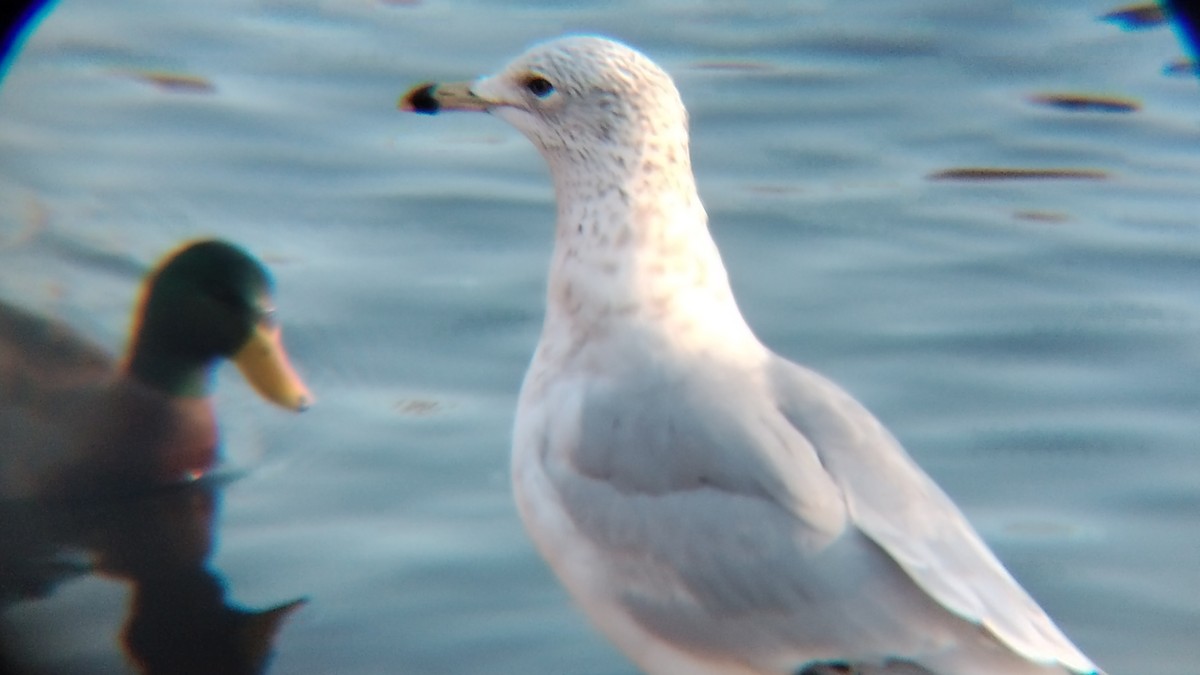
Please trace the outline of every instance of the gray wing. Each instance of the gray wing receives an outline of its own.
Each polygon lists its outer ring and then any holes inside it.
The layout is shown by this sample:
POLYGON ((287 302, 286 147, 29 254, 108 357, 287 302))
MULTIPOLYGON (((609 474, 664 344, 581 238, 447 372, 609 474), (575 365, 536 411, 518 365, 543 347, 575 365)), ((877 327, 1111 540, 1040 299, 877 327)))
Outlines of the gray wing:
POLYGON ((926 593, 952 612, 982 626, 1010 647, 1030 659, 1042 663, 1058 662, 1080 674, 1099 671, 1065 636, 1000 563, 944 492, 923 472, 884 427, 852 397, 822 376, 776 356, 770 364, 770 376, 781 411, 798 431, 812 444, 832 479, 842 489, 852 521, 885 551, 926 593))
POLYGON ((714 652, 773 672, 817 659, 886 653, 927 653, 946 645, 949 623, 962 624, 931 600, 877 546, 851 526, 843 491, 823 468, 817 453, 779 410, 765 381, 748 382, 743 371, 722 379, 718 366, 673 382, 657 382, 641 387, 624 378, 620 386, 591 383, 579 406, 562 406, 553 417, 543 467, 576 531, 594 544, 607 580, 600 583, 642 627, 670 642, 701 653, 714 652))

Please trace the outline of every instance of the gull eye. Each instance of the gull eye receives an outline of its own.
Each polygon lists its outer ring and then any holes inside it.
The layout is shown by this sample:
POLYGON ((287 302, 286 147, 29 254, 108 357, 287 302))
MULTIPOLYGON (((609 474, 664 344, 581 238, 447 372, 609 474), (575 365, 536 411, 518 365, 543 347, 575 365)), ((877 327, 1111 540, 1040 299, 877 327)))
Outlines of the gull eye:
POLYGON ((538 98, 545 98, 554 93, 555 89, 554 85, 547 79, 541 76, 533 75, 526 80, 525 85, 528 91, 538 98))

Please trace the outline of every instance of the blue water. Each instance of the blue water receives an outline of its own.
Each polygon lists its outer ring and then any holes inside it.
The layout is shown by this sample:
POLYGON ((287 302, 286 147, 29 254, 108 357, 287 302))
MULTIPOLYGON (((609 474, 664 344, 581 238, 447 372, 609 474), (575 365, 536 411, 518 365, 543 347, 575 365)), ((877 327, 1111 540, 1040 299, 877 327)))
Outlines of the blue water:
MULTIPOLYGON (((421 117, 396 112, 396 98, 413 83, 488 74, 532 42, 568 31, 603 32, 636 45, 673 73, 692 115, 693 163, 742 310, 767 344, 839 380, 880 417, 960 505, 1016 576, 1088 655, 1112 674, 1195 675, 1200 653, 1200 82, 1164 71, 1183 51, 1167 26, 1128 31, 1098 17, 1115 7, 1097 1, 617 2, 581 6, 567 2, 224 0, 186 3, 62 0, 30 37, 0 86, 0 298, 63 319, 115 352, 122 343, 140 274, 182 239, 219 234, 261 255, 276 275, 285 341, 319 403, 299 417, 255 401, 232 372, 220 381, 227 454, 246 475, 222 488, 204 564, 224 581, 228 602, 256 610, 307 597, 278 633, 271 673, 631 674, 635 671, 576 612, 534 552, 515 515, 507 481, 508 437, 518 386, 538 333, 554 211, 547 173, 530 144, 498 120, 468 115, 421 117), (964 167, 1090 170, 1104 177, 975 181, 930 179, 931 173, 964 167), (1121 96, 1139 104, 1131 113, 1063 109, 1030 100, 1055 92, 1121 96)), ((17 660, 43 672, 136 673, 118 637, 129 612, 130 582, 119 575, 78 573, 43 596, 0 608, 0 628, 17 660)))

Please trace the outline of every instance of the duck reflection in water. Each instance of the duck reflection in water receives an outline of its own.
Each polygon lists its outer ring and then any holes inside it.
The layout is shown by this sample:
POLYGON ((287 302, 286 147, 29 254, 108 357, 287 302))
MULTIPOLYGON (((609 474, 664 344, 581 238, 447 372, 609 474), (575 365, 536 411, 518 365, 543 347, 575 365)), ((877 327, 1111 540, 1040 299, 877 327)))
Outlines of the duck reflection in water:
MULTIPOLYGON (((222 575, 210 566, 220 508, 220 484, 211 478, 169 487, 131 499, 68 503, 8 502, 0 506, 0 536, 6 544, 0 554, 0 589, 5 605, 49 596, 65 580, 88 573, 128 582, 130 589, 128 611, 119 641, 130 664, 140 673, 183 675, 248 675, 266 671, 274 639, 287 617, 306 602, 302 597, 262 610, 245 609, 230 601, 222 575), (86 560, 83 564, 68 562, 72 556, 86 560)), ((32 666, 47 659, 43 640, 51 636, 23 634, 18 627, 8 626, 7 662, 0 655, 0 672, 44 672, 32 666)), ((73 629, 69 620, 58 624, 67 636, 73 629)), ((57 636, 47 643, 59 644, 62 636, 57 636)))

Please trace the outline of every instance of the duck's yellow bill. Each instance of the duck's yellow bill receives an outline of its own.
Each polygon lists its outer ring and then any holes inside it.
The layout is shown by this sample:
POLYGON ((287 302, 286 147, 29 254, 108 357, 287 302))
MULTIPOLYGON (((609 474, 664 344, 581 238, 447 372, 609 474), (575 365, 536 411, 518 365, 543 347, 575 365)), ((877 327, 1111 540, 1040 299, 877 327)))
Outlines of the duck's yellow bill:
POLYGON ((233 356, 233 360, 245 378, 260 396, 280 406, 297 411, 303 411, 313 403, 313 397, 292 366, 282 344, 280 327, 257 325, 246 344, 233 356))

